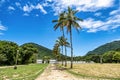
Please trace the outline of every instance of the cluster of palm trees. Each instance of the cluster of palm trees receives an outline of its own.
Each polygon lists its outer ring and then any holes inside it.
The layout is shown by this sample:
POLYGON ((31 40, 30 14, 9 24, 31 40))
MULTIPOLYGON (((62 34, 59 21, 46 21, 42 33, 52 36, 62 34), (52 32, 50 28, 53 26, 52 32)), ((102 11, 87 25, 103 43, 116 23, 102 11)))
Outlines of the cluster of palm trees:
POLYGON ((59 38, 57 39, 54 47, 53 50, 57 58, 61 58, 62 62, 62 67, 63 65, 63 58, 65 61, 65 68, 67 65, 67 58, 66 60, 67 55, 67 51, 66 47, 69 47, 70 45, 68 41, 67 43, 67 38, 66 38, 62 36, 61 37, 57 37, 59 38), (64 55, 66 56, 61 55, 60 52, 60 46, 61 48, 61 52, 63 55, 63 47, 65 48, 64 51, 65 49, 65 54, 64 55))
MULTIPOLYGON (((76 13, 79 11, 75 10, 74 10, 69 7, 68 7, 67 11, 65 11, 61 13, 60 14, 58 20, 55 20, 51 21, 56 23, 54 27, 54 30, 58 29, 59 27, 60 29, 61 30, 63 35, 62 36, 57 39, 59 40, 57 40, 53 50, 57 56, 59 52, 60 51, 59 46, 61 46, 62 54, 63 52, 63 45, 65 48, 65 56, 67 56, 67 52, 66 47, 70 46, 71 50, 71 63, 70 68, 73 68, 73 51, 72 36, 72 28, 75 28, 78 32, 80 28, 81 29, 80 25, 79 25, 78 21, 83 21, 83 20, 77 17, 76 18, 76 13), (70 35, 70 45, 69 42, 67 42, 67 38, 65 38, 64 30, 66 27, 67 33, 71 34, 70 35)), ((65 66, 67 66, 67 63, 65 58, 65 66)))

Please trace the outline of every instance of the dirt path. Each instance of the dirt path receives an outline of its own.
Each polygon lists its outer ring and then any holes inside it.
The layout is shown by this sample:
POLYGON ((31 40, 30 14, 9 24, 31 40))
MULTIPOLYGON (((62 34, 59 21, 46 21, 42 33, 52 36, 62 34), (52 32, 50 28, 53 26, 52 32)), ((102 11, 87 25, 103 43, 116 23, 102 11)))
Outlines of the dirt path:
POLYGON ((90 79, 86 79, 74 77, 74 76, 64 71, 57 69, 56 68, 54 64, 50 64, 46 69, 36 80, 88 80, 90 79))

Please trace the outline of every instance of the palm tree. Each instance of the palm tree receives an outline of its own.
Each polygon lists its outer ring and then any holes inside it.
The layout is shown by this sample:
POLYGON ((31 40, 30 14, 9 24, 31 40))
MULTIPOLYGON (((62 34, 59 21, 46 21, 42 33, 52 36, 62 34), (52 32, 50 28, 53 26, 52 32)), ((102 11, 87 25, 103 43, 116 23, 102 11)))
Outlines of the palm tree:
MULTIPOLYGON (((63 36, 59 37, 58 36, 58 40, 56 40, 56 44, 57 42, 61 47, 61 51, 63 55, 63 45, 64 47, 63 40, 63 36)), ((63 65, 63 56, 61 54, 62 62, 62 67, 63 65)))
MULTIPOLYGON (((63 36, 63 37, 60 39, 65 38, 64 31, 64 27, 66 23, 65 20, 66 13, 64 12, 60 14, 58 20, 54 20, 51 22, 56 22, 55 27, 54 25, 54 30, 58 29, 59 27, 62 32, 63 36)), ((64 46, 65 50, 65 56, 67 56, 67 51, 66 46, 64 46)), ((63 45, 62 47, 62 54, 63 52, 63 45)), ((65 60, 65 62, 65 67, 67 64, 65 60)))
POLYGON ((56 42, 53 49, 53 53, 56 57, 57 62, 58 60, 58 58, 60 54, 59 44, 57 43, 56 42))
POLYGON ((57 23, 55 24, 54 29, 55 30, 59 28, 60 28, 61 32, 62 30, 63 36, 64 37, 65 37, 64 32, 65 20, 65 14, 67 13, 64 12, 60 14, 58 20, 55 20, 51 21, 57 23))
POLYGON ((77 29, 81 28, 79 24, 78 25, 77 21, 83 21, 83 20, 75 16, 75 15, 78 11, 77 10, 73 10, 69 7, 68 6, 68 10, 66 14, 65 19, 64 21, 67 28, 67 32, 71 33, 70 34, 70 39, 71 53, 71 64, 70 68, 73 68, 73 50, 72 37, 72 27, 76 28, 77 31, 80 31, 77 29))
POLYGON ((63 44, 65 48, 65 68, 67 65, 67 57, 66 59, 67 55, 67 51, 66 47, 70 47, 70 45, 68 41, 67 43, 67 38, 64 38, 63 36, 63 44))

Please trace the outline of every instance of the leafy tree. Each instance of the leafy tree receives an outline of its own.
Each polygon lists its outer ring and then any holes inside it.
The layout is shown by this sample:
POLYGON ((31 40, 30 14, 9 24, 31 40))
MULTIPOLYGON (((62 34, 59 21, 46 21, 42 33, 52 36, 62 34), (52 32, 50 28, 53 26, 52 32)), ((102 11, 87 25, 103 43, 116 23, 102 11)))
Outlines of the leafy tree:
POLYGON ((100 55, 92 55, 91 60, 92 61, 97 62, 95 63, 100 63, 100 55))
POLYGON ((43 59, 44 62, 43 63, 45 62, 48 63, 50 62, 50 57, 48 56, 44 56, 43 59))
POLYGON ((115 51, 109 51, 103 54, 103 62, 108 63, 112 63, 113 61, 113 55, 117 52, 115 51))
POLYGON ((114 54, 112 59, 117 63, 120 63, 120 52, 115 52, 115 54, 114 54))
POLYGON ((3 65, 4 62, 8 60, 7 59, 5 55, 0 53, 0 65, 3 65))
POLYGON ((1 51, 0 49, 0 55, 1 53, 4 57, 6 61, 4 62, 8 65, 12 65, 15 64, 15 60, 18 47, 19 46, 15 43, 10 41, 0 41, 0 47, 1 51))
POLYGON ((22 45, 21 48, 21 52, 22 64, 27 64, 33 62, 35 62, 37 58, 38 49, 36 48, 31 44, 24 44, 26 45, 22 45))

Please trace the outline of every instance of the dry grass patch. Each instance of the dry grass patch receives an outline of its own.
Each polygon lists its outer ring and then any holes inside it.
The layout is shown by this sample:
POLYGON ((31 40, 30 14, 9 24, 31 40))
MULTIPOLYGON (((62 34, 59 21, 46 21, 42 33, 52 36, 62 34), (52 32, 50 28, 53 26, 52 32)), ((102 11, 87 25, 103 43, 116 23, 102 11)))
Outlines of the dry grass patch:
POLYGON ((120 64, 74 64, 74 68, 69 70, 71 71, 84 76, 96 77, 100 78, 98 77, 103 78, 119 78, 120 80, 120 64))

